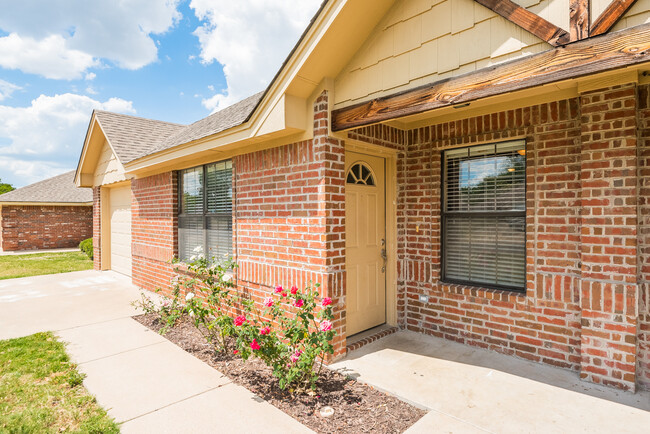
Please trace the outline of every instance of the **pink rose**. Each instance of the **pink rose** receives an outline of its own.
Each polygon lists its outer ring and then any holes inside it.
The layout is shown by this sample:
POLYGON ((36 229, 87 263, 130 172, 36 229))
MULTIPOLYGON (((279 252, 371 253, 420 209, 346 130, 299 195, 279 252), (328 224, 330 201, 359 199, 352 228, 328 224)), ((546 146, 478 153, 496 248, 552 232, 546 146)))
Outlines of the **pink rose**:
POLYGON ((325 320, 321 322, 320 326, 320 330, 323 331, 330 331, 332 328, 333 324, 329 320, 325 320))
POLYGON ((235 318, 234 323, 236 326, 240 326, 244 323, 246 322, 246 318, 244 315, 240 315, 235 318))
POLYGON ((279 286, 276 286, 275 291, 276 294, 284 292, 283 291, 283 287, 281 285, 277 285, 279 286))
POLYGON ((292 295, 295 295, 298 291, 297 285, 296 287, 295 285, 291 287, 290 291, 292 295))
POLYGON ((273 299, 270 297, 268 297, 264 299, 263 305, 266 307, 271 307, 273 304, 273 299))
POLYGON ((328 297, 324 298, 323 298, 322 302, 322 306, 324 307, 332 304, 332 299, 328 297))
POLYGON ((298 299, 296 300, 295 300, 294 304, 295 306, 300 308, 301 307, 304 305, 304 301, 302 299, 298 299))
POLYGON ((250 345, 251 349, 254 350, 259 350, 261 348, 256 339, 253 339, 253 340, 250 345))
POLYGON ((271 330, 270 327, 266 326, 261 328, 260 329, 259 331, 261 335, 265 335, 269 334, 271 330))
POLYGON ((302 351, 300 350, 296 350, 290 357, 291 362, 293 363, 297 362, 299 358, 302 353, 302 351))

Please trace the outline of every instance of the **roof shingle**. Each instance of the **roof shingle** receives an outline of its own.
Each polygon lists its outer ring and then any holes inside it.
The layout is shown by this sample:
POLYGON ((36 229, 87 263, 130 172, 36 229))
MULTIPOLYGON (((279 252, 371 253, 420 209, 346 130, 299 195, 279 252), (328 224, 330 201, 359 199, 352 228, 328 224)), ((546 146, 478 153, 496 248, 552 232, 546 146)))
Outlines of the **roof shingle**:
POLYGON ((127 163, 142 155, 148 155, 163 139, 180 130, 187 127, 182 125, 109 112, 103 111, 95 111, 96 118, 114 150, 120 162, 127 163))
POLYGON ((75 170, 8 192, 0 195, 0 202, 32 202, 55 203, 92 203, 93 199, 92 189, 88 188, 77 188, 74 182, 75 170))

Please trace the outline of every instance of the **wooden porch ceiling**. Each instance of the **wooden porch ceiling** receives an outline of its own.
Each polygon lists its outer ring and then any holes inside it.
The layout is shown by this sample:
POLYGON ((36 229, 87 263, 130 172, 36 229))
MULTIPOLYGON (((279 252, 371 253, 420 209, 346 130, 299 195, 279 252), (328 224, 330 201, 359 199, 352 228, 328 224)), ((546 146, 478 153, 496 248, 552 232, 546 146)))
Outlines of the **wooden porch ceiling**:
POLYGON ((442 107, 458 105, 484 98, 594 74, 637 65, 650 61, 650 23, 579 41, 541 53, 426 85, 369 101, 338 109, 332 112, 332 131, 341 131, 421 113, 442 107))

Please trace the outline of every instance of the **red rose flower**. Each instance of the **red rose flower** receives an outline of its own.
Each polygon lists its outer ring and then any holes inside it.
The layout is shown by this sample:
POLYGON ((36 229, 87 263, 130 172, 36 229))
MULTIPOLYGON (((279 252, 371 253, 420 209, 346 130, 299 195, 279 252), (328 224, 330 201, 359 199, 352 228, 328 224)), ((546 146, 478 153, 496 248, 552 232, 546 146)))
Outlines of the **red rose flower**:
POLYGON ((240 326, 244 323, 246 322, 246 318, 244 315, 240 315, 235 318, 234 323, 236 326, 240 326))
POLYGON ((295 295, 298 291, 298 287, 294 285, 294 286, 291 287, 290 291, 292 295, 295 295))

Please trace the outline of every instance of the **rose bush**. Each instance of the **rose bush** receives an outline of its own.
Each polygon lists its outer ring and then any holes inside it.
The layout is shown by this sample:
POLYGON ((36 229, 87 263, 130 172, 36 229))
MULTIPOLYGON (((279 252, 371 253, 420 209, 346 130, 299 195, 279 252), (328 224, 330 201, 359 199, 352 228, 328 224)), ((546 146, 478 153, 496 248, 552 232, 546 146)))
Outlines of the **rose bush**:
POLYGON ((328 354, 333 354, 332 341, 336 333, 332 325, 332 299, 320 297, 318 284, 301 289, 294 285, 288 291, 279 285, 261 301, 259 310, 252 300, 237 292, 231 273, 237 266, 230 258, 219 263, 213 259, 209 260, 198 251, 197 255, 176 268, 184 267, 183 277, 175 277, 172 283, 172 298, 163 300, 159 308, 153 301, 144 297, 139 306, 149 313, 158 313, 164 323, 163 332, 177 323, 185 314, 216 352, 231 351, 246 360, 252 356, 257 357, 271 367, 280 387, 300 391, 315 389, 323 363, 328 354))

